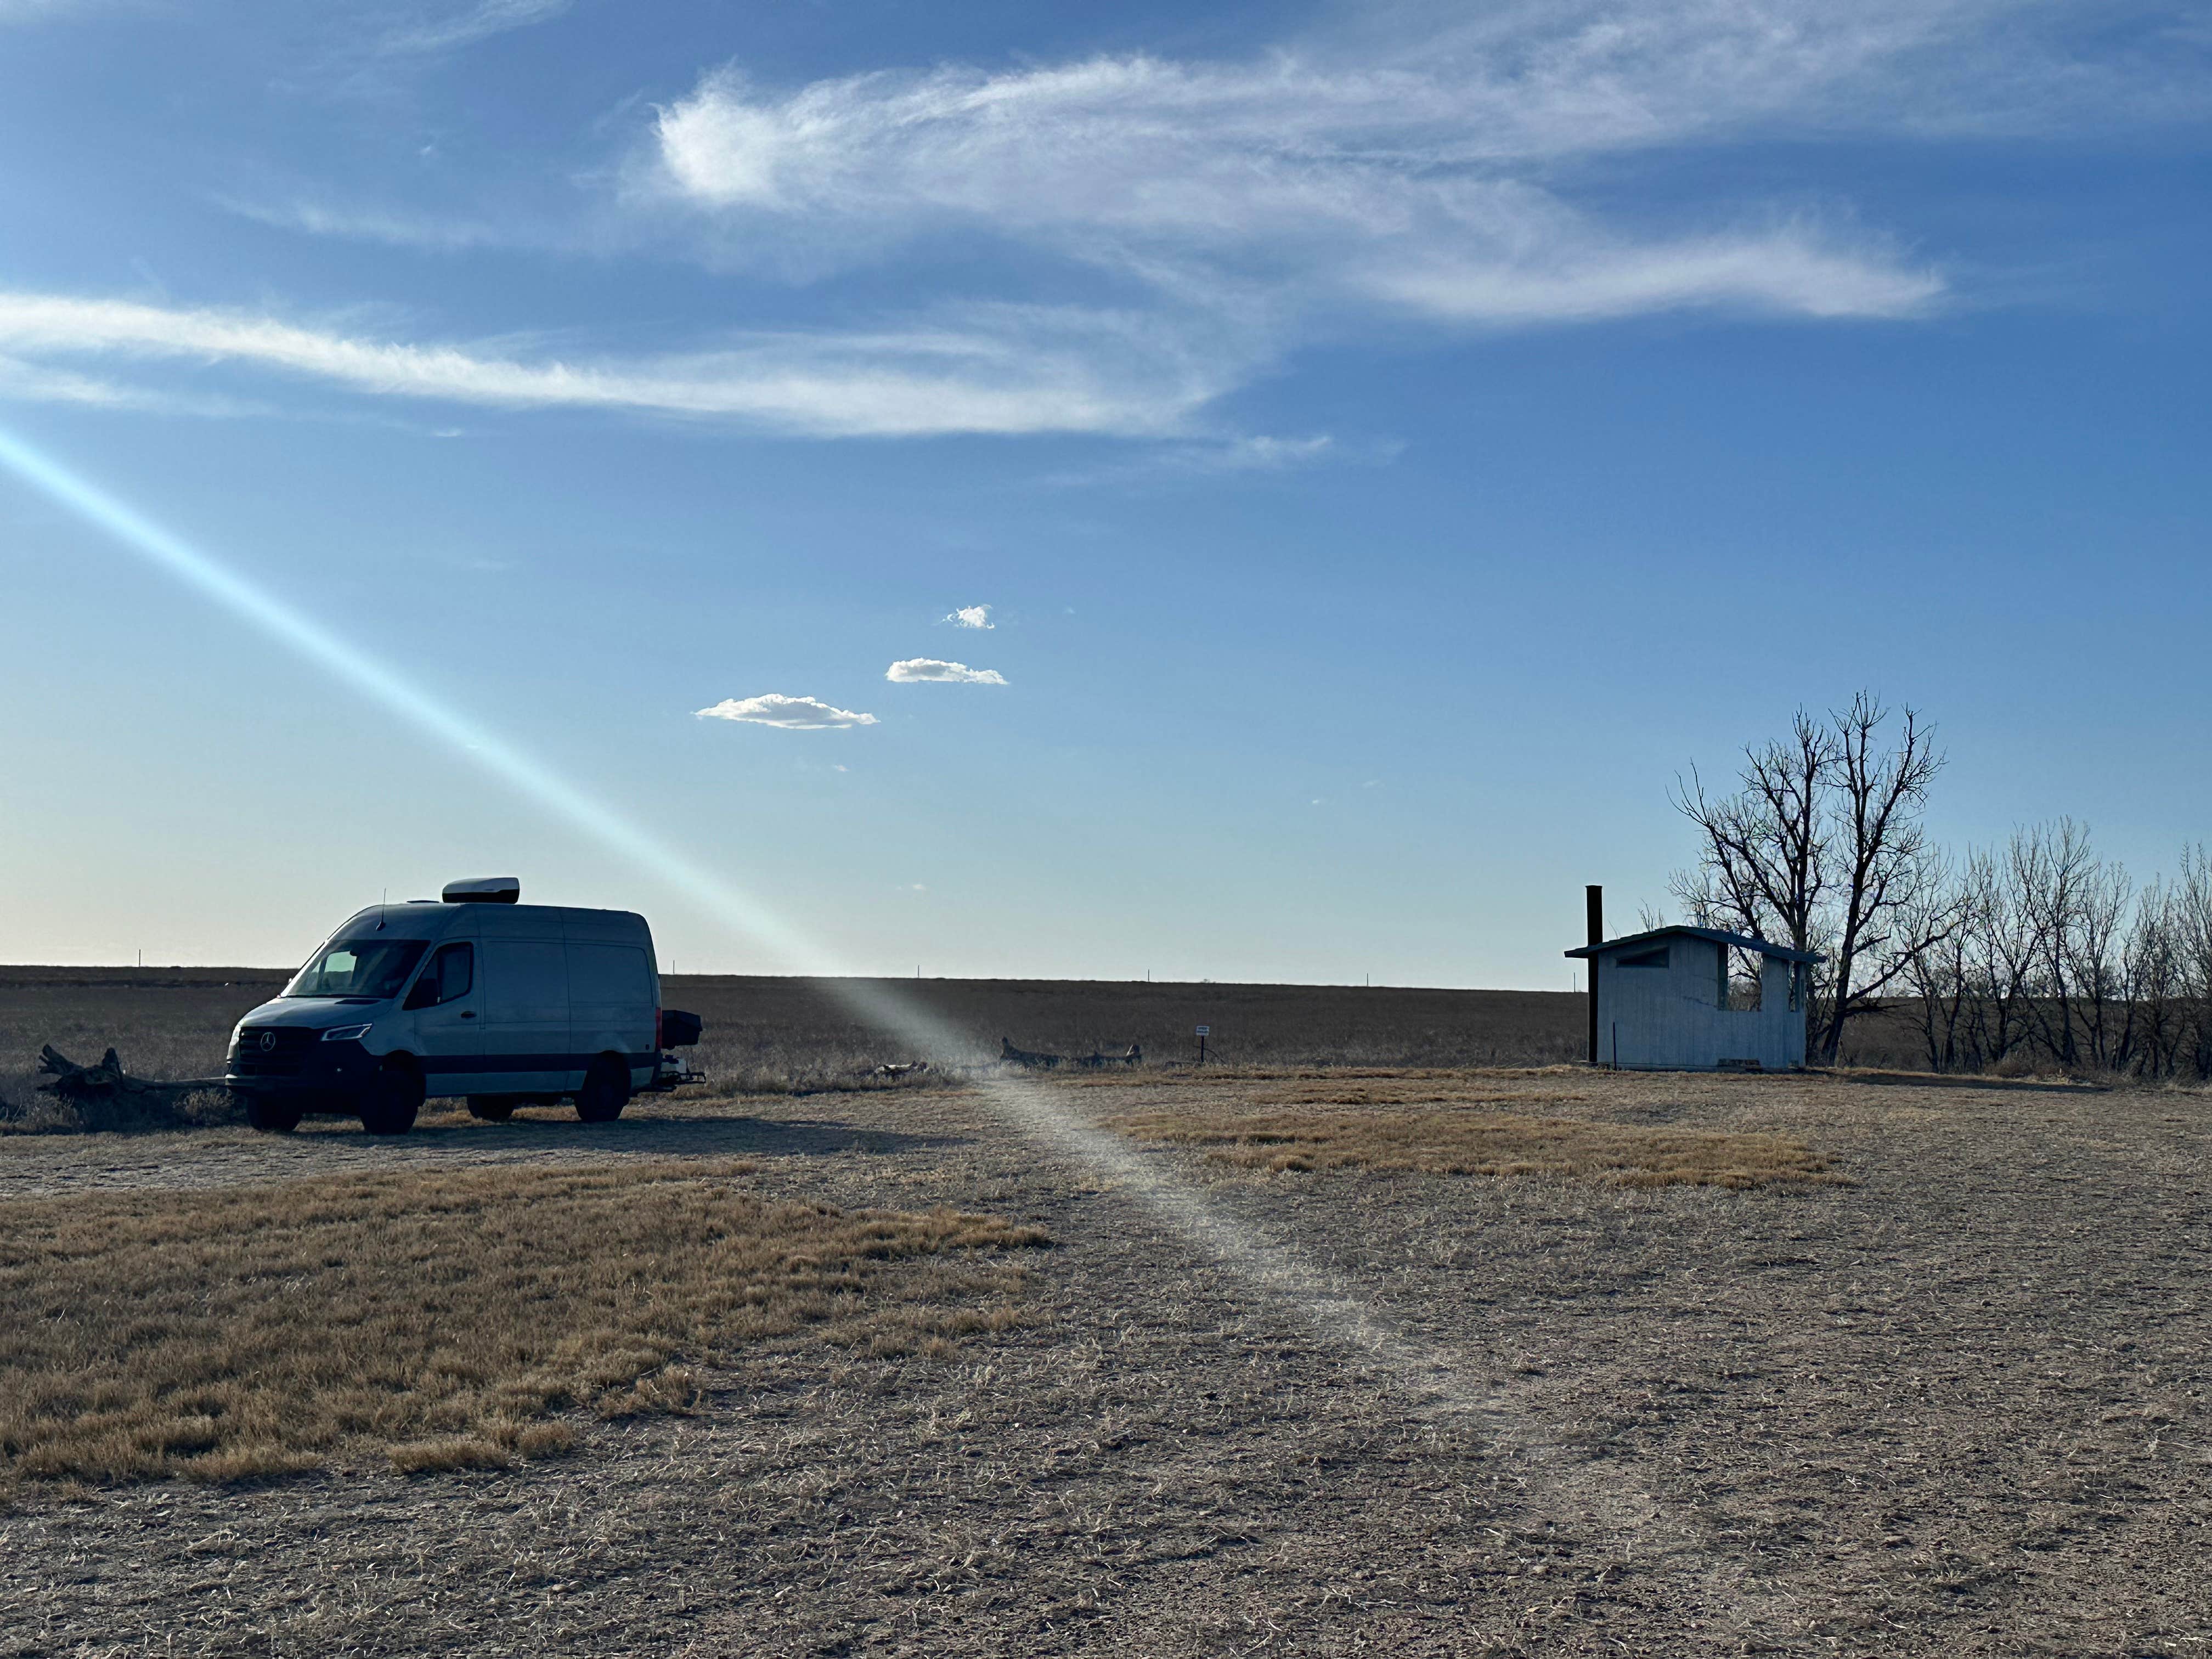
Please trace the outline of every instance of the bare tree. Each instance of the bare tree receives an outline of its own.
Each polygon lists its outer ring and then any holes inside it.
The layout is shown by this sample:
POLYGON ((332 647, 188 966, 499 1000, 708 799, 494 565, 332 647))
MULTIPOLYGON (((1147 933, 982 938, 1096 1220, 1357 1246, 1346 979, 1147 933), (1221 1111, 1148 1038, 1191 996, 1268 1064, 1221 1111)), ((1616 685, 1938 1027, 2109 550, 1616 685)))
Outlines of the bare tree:
POLYGON ((2123 866, 2094 861, 2078 888, 2073 925, 2067 937, 2068 980, 2075 998, 2081 1057, 2100 1071, 2124 1071, 2130 1063, 2135 1010, 2124 967, 2124 930, 2135 898, 2132 883, 2123 866))
POLYGON ((2086 828, 2068 817, 2015 832, 2007 852, 2008 875, 2032 940, 2028 997, 2024 1005, 2036 1044, 2060 1066, 2071 1067, 2078 1062, 2075 974, 2086 890, 2095 878, 2096 864, 2086 828))
POLYGON ((1909 706, 1893 714, 1874 693, 1864 691, 1823 720, 1801 709, 1787 738, 1747 748, 1735 793, 1716 799, 1693 769, 1688 785, 1677 781, 1674 804, 1699 830, 1698 863, 1669 884, 1695 922, 1772 939, 1831 958, 1816 978, 1808 1049, 1833 1064, 1848 1020, 1869 1008, 1940 939, 1948 939, 1962 923, 1960 906, 1935 902, 1952 889, 1925 836, 1923 817, 1929 786, 1943 763, 1928 723, 1909 706))
POLYGON ((1923 818, 1929 787, 1945 759, 1933 746, 1933 730, 1907 705, 1893 744, 1883 732, 1891 714, 1874 694, 1862 690, 1846 710, 1832 716, 1837 739, 1838 860, 1843 866, 1833 957, 1826 976, 1832 989, 1817 1049, 1828 1065, 1837 1059, 1846 1020, 1874 1006, 1880 996, 1918 955, 1957 924, 1946 907, 1927 915, 1925 901, 1942 884, 1942 868, 1927 842, 1923 818), (1917 916, 1926 931, 1911 927, 1917 916))
POLYGON ((1905 962, 1901 981, 1911 996, 1929 1068, 1940 1072, 1979 1068, 1983 1040, 1984 982, 1975 942, 1985 933, 1987 915, 1999 902, 1993 864, 1986 854, 1970 852, 1963 866, 1924 886, 1906 922, 1905 933, 1929 942, 1905 962))
POLYGON ((1677 780, 1674 803, 1699 830, 1702 844, 1698 867, 1675 876, 1669 887, 1698 924, 1763 937, 1770 927, 1795 950, 1814 950, 1815 921, 1827 890, 1830 823, 1825 806, 1837 758, 1834 734, 1802 709, 1795 717, 1790 738, 1747 749, 1737 793, 1717 800, 1710 798, 1694 766, 1688 786, 1677 780))
POLYGON ((2138 893, 2120 951, 2126 1019, 2124 1044, 2114 1067, 2153 1076, 2170 1075, 2176 1068, 2187 1012, 2184 968, 2176 921, 2179 913, 2172 894, 2164 883, 2154 880, 2138 893))
POLYGON ((2014 862, 2009 853, 2002 865, 1993 854, 1974 854, 1984 867, 1983 890, 1967 922, 1977 994, 1974 1069, 1984 1069, 2001 1063, 2028 1040, 2032 981, 2039 947, 2039 933, 2014 883, 2007 878, 2014 862))
POLYGON ((2200 1078, 2212 1077, 2212 864, 2202 846, 2183 849, 2180 874, 2171 889, 2172 908, 2171 926, 2186 1010, 2182 1063, 2200 1078))
MULTIPOLYGON (((1668 883, 1689 922, 1787 944, 1826 958, 1809 988, 1808 1056, 1835 1064, 1850 1020, 1887 1004, 1915 1025, 1928 1065, 1938 1070, 1978 1070, 2037 1060, 2072 1070, 2212 1079, 2212 857, 2203 846, 2184 848, 2178 877, 2136 887, 2124 867, 2097 856, 2087 826, 2068 817, 2015 830, 2006 844, 1950 860, 1929 841, 1923 821, 1930 787, 1945 763, 1926 720, 1911 707, 1891 710, 1869 691, 1823 719, 1799 711, 1786 738, 1745 749, 1732 793, 1712 794, 1695 769, 1673 789, 1673 803, 1698 830, 1698 859, 1668 883)), ((1731 973, 1730 1005, 1754 994, 1731 973)), ((1746 980, 1757 968, 1738 950, 1746 980)))

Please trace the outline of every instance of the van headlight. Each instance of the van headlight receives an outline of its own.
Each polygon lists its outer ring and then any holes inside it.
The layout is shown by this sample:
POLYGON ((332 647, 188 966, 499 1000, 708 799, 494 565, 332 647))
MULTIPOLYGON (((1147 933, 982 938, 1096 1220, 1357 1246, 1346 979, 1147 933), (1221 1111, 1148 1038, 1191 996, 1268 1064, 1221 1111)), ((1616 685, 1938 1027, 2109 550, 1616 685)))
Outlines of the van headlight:
POLYGON ((373 1028, 369 1023, 328 1029, 322 1033, 322 1040, 328 1042, 348 1041, 357 1041, 365 1037, 373 1028))

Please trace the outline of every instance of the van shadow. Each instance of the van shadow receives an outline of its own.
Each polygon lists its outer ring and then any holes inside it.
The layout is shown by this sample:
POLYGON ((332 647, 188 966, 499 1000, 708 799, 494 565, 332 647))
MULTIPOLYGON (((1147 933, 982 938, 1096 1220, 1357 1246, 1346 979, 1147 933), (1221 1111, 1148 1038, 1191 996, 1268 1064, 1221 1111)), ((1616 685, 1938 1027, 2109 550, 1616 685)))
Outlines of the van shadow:
POLYGON ((519 1114, 505 1122, 466 1121, 418 1123, 407 1138, 410 1141, 454 1152, 570 1150, 629 1156, 823 1156, 855 1152, 881 1155, 965 1145, 965 1136, 909 1133, 860 1127, 832 1120, 792 1120, 746 1117, 639 1117, 599 1124, 519 1114))

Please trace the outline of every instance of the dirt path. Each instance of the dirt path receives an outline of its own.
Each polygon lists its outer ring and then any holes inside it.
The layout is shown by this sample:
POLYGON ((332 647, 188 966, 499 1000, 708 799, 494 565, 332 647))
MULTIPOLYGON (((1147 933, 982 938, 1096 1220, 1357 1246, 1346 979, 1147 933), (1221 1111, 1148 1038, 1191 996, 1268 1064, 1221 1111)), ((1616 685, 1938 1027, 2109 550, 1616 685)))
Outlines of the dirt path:
POLYGON ((247 1181, 392 1164, 748 1154, 764 1188, 850 1204, 954 1204, 1043 1221, 1060 1243, 1034 1265, 1035 1321, 941 1364, 800 1355, 726 1368, 696 1416, 591 1426, 579 1456, 508 1473, 404 1479, 378 1471, 231 1492, 172 1486, 37 1500, 0 1518, 0 1655, 125 1651, 296 1654, 1095 1652, 2200 1654, 2212 1629, 2197 1547, 2212 1517, 2212 1443, 2203 1407, 2212 1215, 2202 1174, 2206 1102, 2186 1097, 1543 1073, 1371 1080, 1274 1079, 1057 1087, 1052 1099, 1090 1120, 1183 1087, 1237 1098, 1504 1098, 1534 1110, 1698 1127, 1790 1129, 1839 1156, 1858 1184, 1788 1194, 1408 1176, 1248 1176, 1162 1150, 1137 1154, 1233 1229, 1351 1293, 1343 1331, 1328 1328, 1328 1301, 1264 1291, 1121 1180, 1012 1132, 980 1098, 918 1091, 744 1103, 734 1120, 663 1105, 608 1127, 440 1121, 398 1144, 333 1129, 279 1142, 241 1133, 0 1141, 0 1193, 247 1181))

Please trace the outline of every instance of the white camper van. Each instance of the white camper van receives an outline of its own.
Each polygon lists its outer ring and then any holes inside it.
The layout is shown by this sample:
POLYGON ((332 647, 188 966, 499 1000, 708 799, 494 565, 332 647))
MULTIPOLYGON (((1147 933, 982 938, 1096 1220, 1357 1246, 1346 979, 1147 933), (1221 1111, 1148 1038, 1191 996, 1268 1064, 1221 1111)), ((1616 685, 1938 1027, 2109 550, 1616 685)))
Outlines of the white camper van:
MULTIPOLYGON (((519 880, 500 878, 449 884, 440 901, 376 906, 350 917, 310 957, 278 998, 252 1010, 233 1032, 225 1081, 245 1099, 254 1127, 288 1132, 311 1111, 358 1116, 370 1133, 404 1133, 428 1096, 465 1096, 477 1117, 503 1120, 519 1105, 573 1099, 579 1117, 592 1123, 617 1118, 635 1090, 652 1086, 660 1071, 663 1024, 653 945, 645 919, 630 912, 521 905, 519 880)), ((696 1041, 696 1018, 671 1013, 684 1028, 672 1041, 696 1041)))

